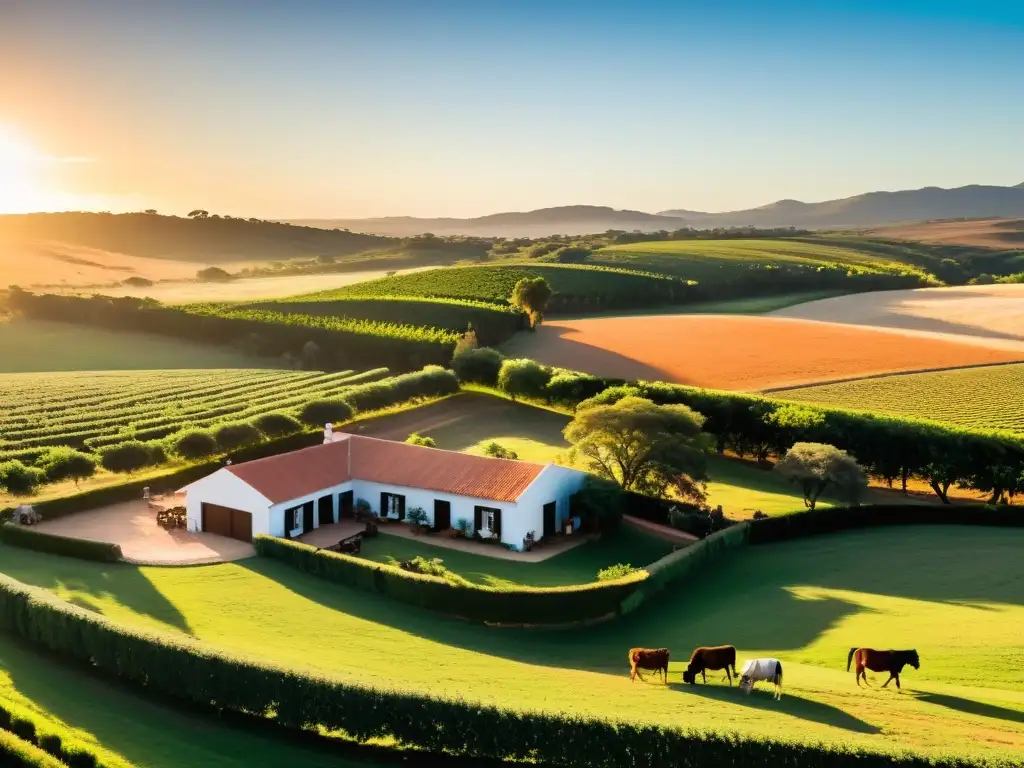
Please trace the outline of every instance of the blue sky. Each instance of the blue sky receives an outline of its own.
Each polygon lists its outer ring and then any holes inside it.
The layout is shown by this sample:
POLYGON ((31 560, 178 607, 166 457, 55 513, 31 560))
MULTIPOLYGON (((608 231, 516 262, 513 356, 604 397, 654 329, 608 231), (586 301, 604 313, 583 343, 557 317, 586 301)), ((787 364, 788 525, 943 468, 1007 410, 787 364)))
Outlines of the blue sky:
POLYGON ((969 2, 530 2, 196 2, 3 0, 0 9, 0 124, 12 126, 47 155, 93 158, 62 170, 61 185, 71 191, 177 213, 198 206, 236 215, 295 217, 402 215, 461 216, 579 203, 643 209, 726 210, 756 206, 781 198, 823 200, 872 190, 1024 182, 1024 3, 969 2))

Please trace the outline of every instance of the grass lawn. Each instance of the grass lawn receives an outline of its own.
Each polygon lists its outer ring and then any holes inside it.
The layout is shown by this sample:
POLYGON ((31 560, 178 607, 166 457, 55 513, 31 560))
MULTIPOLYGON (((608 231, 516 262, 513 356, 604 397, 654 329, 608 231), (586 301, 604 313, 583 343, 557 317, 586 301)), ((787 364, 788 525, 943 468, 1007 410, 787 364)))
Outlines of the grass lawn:
MULTIPOLYGON (((259 558, 224 565, 177 569, 95 564, 0 547, 0 569, 18 579, 43 586, 117 620, 185 632, 218 645, 303 668, 315 668, 354 681, 533 709, 558 710, 689 727, 726 729, 773 738, 852 743, 880 749, 907 749, 1021 757, 1024 753, 1024 576, 1019 565, 1024 531, 935 526, 863 531, 815 538, 741 551, 691 588, 681 587, 621 621, 576 631, 498 630, 442 617, 373 595, 347 589, 259 558), (742 658, 771 655, 785 665, 786 696, 776 704, 765 690, 746 697, 710 676, 708 686, 681 686, 682 662, 693 646, 735 643, 742 658), (847 652, 854 645, 919 649, 922 669, 905 671, 903 696, 890 689, 859 689, 845 667, 847 652), (669 647, 673 652, 669 686, 629 682, 623 653, 632 646, 669 647), (330 638, 311 647, 308 638, 330 638)), ((88 696, 68 693, 80 704, 65 704, 60 717, 77 728, 107 716, 88 696)), ((63 697, 70 686, 54 685, 48 696, 63 697)))
POLYGON ((598 570, 617 563, 627 563, 637 567, 645 566, 672 551, 672 545, 664 540, 625 525, 613 541, 590 541, 544 561, 534 563, 503 560, 432 545, 429 538, 414 540, 384 534, 373 539, 365 539, 361 556, 380 562, 388 562, 391 558, 402 560, 417 556, 441 558, 447 567, 473 582, 490 586, 520 585, 539 586, 555 586, 577 584, 595 581, 598 570))
POLYGON ((66 323, 20 319, 0 321, 0 373, 60 371, 139 370, 187 368, 267 368, 276 365, 273 359, 252 357, 230 348, 198 344, 154 335, 98 329, 66 323))

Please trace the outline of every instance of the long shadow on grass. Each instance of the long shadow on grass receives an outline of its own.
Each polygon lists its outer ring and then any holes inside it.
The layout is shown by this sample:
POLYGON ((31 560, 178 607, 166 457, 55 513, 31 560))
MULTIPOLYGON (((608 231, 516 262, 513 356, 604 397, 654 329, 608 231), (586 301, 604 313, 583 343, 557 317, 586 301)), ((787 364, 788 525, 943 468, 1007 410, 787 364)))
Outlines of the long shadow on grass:
POLYGON ((191 634, 190 626, 181 612, 159 592, 138 567, 123 563, 96 563, 7 547, 0 547, 0 571, 24 583, 54 591, 63 590, 67 601, 80 607, 99 613, 103 612, 97 597, 110 597, 135 612, 146 615, 191 634))
POLYGON ((969 714, 1005 720, 1016 723, 1024 723, 1024 712, 1014 709, 984 703, 968 699, 944 694, 930 693, 921 693, 914 696, 920 701, 945 707, 969 714))
POLYGON ((763 710, 776 712, 858 733, 871 734, 881 733, 880 729, 844 711, 829 705, 811 700, 786 694, 779 700, 774 699, 771 690, 754 690, 748 696, 735 687, 715 685, 669 683, 669 688, 683 693, 763 710))

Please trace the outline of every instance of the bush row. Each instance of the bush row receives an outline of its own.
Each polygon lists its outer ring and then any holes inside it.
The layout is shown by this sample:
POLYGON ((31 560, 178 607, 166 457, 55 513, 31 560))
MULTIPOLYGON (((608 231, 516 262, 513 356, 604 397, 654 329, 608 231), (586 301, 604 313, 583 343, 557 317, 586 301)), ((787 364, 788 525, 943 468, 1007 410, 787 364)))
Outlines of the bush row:
POLYGON ((119 625, 99 615, 66 603, 42 588, 31 587, 0 574, 0 628, 17 634, 37 646, 92 666, 96 670, 146 686, 151 691, 208 707, 264 716, 288 728, 339 731, 360 742, 389 738, 406 747, 469 757, 522 761, 572 768, 708 767, 742 765, 750 768, 822 766, 833 768, 879 768, 893 766, 948 768, 993 764, 967 758, 941 758, 933 760, 850 749, 842 746, 798 744, 628 722, 617 722, 561 713, 513 711, 489 705, 355 685, 333 677, 319 676, 226 653, 183 636, 119 625))
POLYGON ((422 297, 384 296, 378 297, 338 296, 333 290, 322 294, 309 296, 302 300, 287 300, 250 304, 248 308, 268 310, 289 314, 303 314, 311 316, 329 315, 405 325, 424 326, 461 334, 472 326, 479 342, 486 345, 498 345, 528 326, 526 315, 511 307, 479 301, 422 297))
POLYGON ((122 553, 119 545, 106 542, 88 541, 41 532, 24 526, 5 523, 0 526, 0 542, 8 545, 74 558, 104 562, 119 562, 122 558, 122 553))
POLYGON ((501 624, 552 625, 600 619, 615 614, 619 605, 647 575, 644 571, 621 579, 580 585, 547 588, 527 587, 495 588, 451 581, 440 577, 414 573, 389 565, 315 548, 297 542, 266 536, 256 536, 255 543, 257 553, 286 563, 304 572, 347 586, 378 593, 412 605, 474 621, 501 624))
POLYGON ((118 758, 101 758, 64 729, 52 723, 42 721, 33 713, 10 702, 0 701, 0 766, 31 766, 39 768, 130 768, 129 764, 118 758))
POLYGON ((457 336, 447 332, 367 321, 343 321, 338 319, 230 309, 217 306, 168 307, 148 299, 95 296, 89 298, 48 294, 37 295, 20 290, 12 290, 9 299, 10 306, 29 317, 125 330, 153 333, 208 344, 241 346, 257 354, 269 356, 291 355, 308 361, 310 365, 323 370, 385 366, 398 371, 414 370, 428 364, 448 364, 457 336))

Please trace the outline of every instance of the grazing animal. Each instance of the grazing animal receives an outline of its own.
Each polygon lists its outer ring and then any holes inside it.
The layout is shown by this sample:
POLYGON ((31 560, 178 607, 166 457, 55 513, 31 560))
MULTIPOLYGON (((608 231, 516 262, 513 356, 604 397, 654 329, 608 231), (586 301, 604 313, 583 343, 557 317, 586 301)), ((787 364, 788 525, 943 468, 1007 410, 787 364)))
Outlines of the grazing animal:
POLYGON ((782 680, 783 672, 781 662, 773 657, 746 661, 742 669, 739 686, 749 695, 757 681, 771 681, 774 685, 774 699, 781 699, 782 691, 782 680))
POLYGON ((631 683, 639 673, 642 681, 644 679, 639 670, 652 670, 656 672, 661 671, 663 682, 667 684, 667 676, 670 653, 669 649, 650 649, 634 648, 629 651, 628 656, 631 671, 630 676, 631 683))
POLYGON ((889 677, 882 687, 886 687, 890 681, 895 680, 897 688, 901 693, 899 676, 905 666, 909 664, 916 669, 920 669, 920 662, 918 653, 916 649, 906 650, 878 650, 854 647, 850 649, 848 656, 847 671, 849 671, 852 663, 856 661, 856 679, 859 687, 863 676, 865 685, 869 685, 866 675, 866 670, 877 672, 889 672, 889 677))
POLYGON ((684 682, 695 685, 697 673, 701 674, 703 682, 706 683, 706 670, 716 671, 724 669, 730 685, 732 685, 732 676, 738 676, 736 670, 736 650, 734 646, 704 647, 699 647, 693 651, 687 668, 683 673, 684 682), (730 665, 733 670, 730 676, 730 665))

